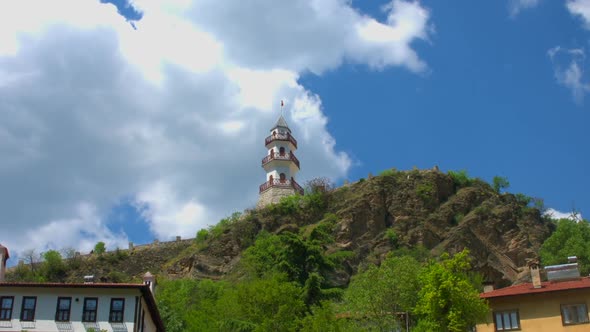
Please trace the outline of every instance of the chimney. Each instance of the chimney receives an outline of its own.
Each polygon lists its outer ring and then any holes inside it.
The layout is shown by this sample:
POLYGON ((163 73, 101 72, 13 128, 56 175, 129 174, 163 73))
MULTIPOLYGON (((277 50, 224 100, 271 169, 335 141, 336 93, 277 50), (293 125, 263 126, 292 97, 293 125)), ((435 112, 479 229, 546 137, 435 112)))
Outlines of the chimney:
POLYGON ((144 274, 143 279, 144 284, 148 286, 153 295, 155 296, 155 293, 156 279, 154 275, 152 275, 149 271, 144 274))
POLYGON ((6 262, 9 257, 10 257, 9 254, 8 249, 0 244, 0 282, 6 281, 5 280, 6 262))
POLYGON ((483 291, 484 293, 488 293, 494 290, 494 286, 493 282, 488 281, 483 283, 483 291))
POLYGON ((531 264, 530 266, 531 280, 532 278, 533 287, 536 288, 541 288, 541 279, 540 275, 539 266, 538 264, 531 264))

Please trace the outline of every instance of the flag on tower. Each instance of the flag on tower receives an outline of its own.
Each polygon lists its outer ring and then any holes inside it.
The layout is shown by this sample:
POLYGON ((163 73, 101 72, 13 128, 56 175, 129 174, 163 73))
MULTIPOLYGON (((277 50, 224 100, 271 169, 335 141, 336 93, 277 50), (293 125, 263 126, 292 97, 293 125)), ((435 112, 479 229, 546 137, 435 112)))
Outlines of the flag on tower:
POLYGON ((281 101, 281 107, 285 106, 284 105, 284 103, 282 99, 281 101))

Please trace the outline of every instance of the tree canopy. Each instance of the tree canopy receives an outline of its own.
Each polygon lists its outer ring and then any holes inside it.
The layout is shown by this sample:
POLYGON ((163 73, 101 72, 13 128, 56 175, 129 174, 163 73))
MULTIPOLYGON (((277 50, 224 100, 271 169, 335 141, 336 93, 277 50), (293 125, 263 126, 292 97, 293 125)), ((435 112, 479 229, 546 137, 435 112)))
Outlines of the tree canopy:
POLYGON ((579 221, 565 218, 557 220, 557 225, 556 229, 553 233, 543 244, 540 251, 541 261, 542 265, 549 265, 567 263, 567 256, 577 256, 581 272, 584 276, 590 272, 590 224, 584 220, 579 221))

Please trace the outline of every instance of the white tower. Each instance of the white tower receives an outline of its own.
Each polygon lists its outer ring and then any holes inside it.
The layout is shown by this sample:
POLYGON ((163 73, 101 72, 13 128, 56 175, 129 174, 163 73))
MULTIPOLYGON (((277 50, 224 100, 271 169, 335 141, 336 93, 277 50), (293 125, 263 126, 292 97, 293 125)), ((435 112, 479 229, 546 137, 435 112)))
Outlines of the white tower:
POLYGON ((278 203, 282 197, 289 196, 295 194, 303 194, 303 189, 295 180, 295 176, 300 168, 300 162, 295 156, 294 152, 297 148, 297 142, 293 136, 282 114, 276 123, 270 131, 271 135, 265 138, 265 145, 268 150, 267 155, 262 161, 262 166, 266 172, 266 182, 261 185, 259 189, 260 195, 257 207, 260 208, 273 203, 278 203))

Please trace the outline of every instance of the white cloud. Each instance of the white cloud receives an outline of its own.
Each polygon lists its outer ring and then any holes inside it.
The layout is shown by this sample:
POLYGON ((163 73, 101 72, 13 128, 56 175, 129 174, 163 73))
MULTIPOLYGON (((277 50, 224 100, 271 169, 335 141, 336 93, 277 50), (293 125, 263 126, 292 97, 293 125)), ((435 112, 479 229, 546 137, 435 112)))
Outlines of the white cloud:
POLYGON ((548 50, 547 53, 553 63, 555 76, 558 83, 571 90, 573 98, 577 103, 582 104, 585 94, 590 91, 590 83, 585 82, 584 69, 585 53, 583 49, 567 49, 557 46, 548 50))
POLYGON ((135 31, 113 7, 94 0, 56 0, 49 3, 26 0, 0 3, 0 188, 2 230, 0 241, 16 252, 33 246, 39 249, 72 246, 88 251, 100 239, 110 247, 125 245, 127 235, 110 231, 106 222, 109 210, 124 198, 129 196, 147 219, 151 231, 162 240, 178 235, 185 237, 233 212, 256 205, 258 186, 265 178, 259 162, 266 153, 262 142, 278 115, 279 100, 286 100, 286 118, 299 141, 298 157, 302 166, 300 182, 316 176, 344 177, 352 164, 347 154, 336 150, 336 141, 327 130, 320 97, 297 82, 302 72, 322 73, 350 61, 371 67, 402 66, 417 73, 427 67, 413 49, 412 42, 429 39, 429 12, 418 3, 395 0, 387 7, 387 22, 380 22, 353 9, 348 1, 259 1, 255 3, 180 0, 165 2, 146 0, 132 1, 144 14, 135 31))
POLYGON ((586 28, 590 30, 590 0, 568 0, 566 4, 568 9, 572 15, 579 16, 583 21, 586 28))
MULTIPOLYGON (((552 208, 550 208, 546 210, 544 214, 547 216, 551 217, 553 219, 574 219, 574 214, 571 212, 563 212, 556 210, 552 208)), ((579 220, 583 219, 582 215, 578 213, 575 218, 575 219, 579 220)))
POLYGON ((536 7, 539 4, 540 0, 509 0, 508 7, 509 13, 511 17, 516 17, 521 11, 532 8, 536 7))

